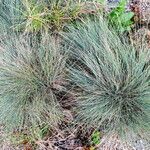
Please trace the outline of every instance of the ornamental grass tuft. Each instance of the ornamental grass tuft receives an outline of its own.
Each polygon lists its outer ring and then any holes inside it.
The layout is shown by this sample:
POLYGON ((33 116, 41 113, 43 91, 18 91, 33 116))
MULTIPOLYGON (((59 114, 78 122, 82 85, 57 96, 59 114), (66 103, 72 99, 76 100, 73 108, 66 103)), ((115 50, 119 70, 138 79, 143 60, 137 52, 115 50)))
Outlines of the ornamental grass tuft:
POLYGON ((70 33, 63 35, 70 44, 70 57, 75 61, 71 64, 68 69, 70 82, 73 83, 76 88, 79 89, 77 94, 77 106, 75 110, 77 115, 76 119, 78 123, 84 124, 87 129, 93 127, 99 130, 103 130, 107 135, 116 135, 126 140, 130 141, 134 137, 141 136, 144 138, 148 138, 150 129, 150 109, 150 68, 149 64, 150 56, 150 50, 143 44, 138 51, 128 42, 125 37, 120 38, 120 37, 113 29, 109 29, 107 22, 101 18, 89 20, 84 24, 76 28, 70 27, 70 33))
POLYGON ((57 92, 63 90, 63 86, 59 84, 63 81, 64 76, 64 72, 66 60, 66 55, 61 53, 62 47, 55 40, 47 35, 44 35, 39 44, 33 38, 13 36, 6 36, 3 38, 1 38, 0 45, 0 124, 2 124, 9 130, 17 129, 20 130, 31 127, 42 126, 46 124, 53 128, 57 126, 63 118, 63 111, 56 97, 57 92))

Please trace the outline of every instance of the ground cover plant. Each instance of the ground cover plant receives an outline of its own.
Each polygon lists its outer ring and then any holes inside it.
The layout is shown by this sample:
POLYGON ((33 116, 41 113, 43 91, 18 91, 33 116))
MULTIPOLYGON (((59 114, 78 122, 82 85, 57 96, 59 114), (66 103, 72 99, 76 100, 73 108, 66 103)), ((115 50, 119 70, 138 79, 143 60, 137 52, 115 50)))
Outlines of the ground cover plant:
POLYGON ((93 21, 86 22, 86 24, 77 28, 79 29, 70 28, 70 35, 66 38, 70 41, 72 48, 71 55, 76 61, 81 63, 76 63, 70 67, 68 70, 70 74, 70 82, 77 86, 82 91, 77 93, 77 100, 78 106, 76 111, 77 115, 77 121, 84 124, 86 128, 94 127, 98 129, 102 128, 106 134, 111 135, 116 134, 124 139, 128 141, 133 140, 134 137, 139 135, 148 139, 149 135, 148 135, 150 119, 149 116, 150 111, 149 110, 150 105, 149 100, 150 93, 149 80, 150 71, 149 64, 149 59, 150 53, 148 47, 141 46, 140 51, 141 52, 137 52, 135 48, 131 45, 124 39, 120 39, 118 35, 114 32, 109 30, 107 23, 101 18, 100 19, 93 21))
POLYGON ((131 11, 127 12, 126 10, 127 2, 126 0, 121 0, 116 8, 113 9, 108 15, 108 19, 111 25, 112 24, 116 29, 117 30, 119 31, 117 32, 122 32, 122 33, 126 31, 130 31, 132 26, 134 22, 132 20, 133 16, 134 18, 134 13, 131 11))
POLYGON ((32 47, 30 42, 22 37, 17 37, 14 35, 9 37, 7 37, 1 40, 1 48, 0 79, 0 84, 1 88, 0 93, 0 117, 1 123, 5 125, 7 129, 17 129, 21 130, 29 127, 47 124, 53 127, 57 126, 57 125, 63 117, 62 110, 56 98, 54 92, 60 89, 55 88, 55 84, 62 81, 64 77, 64 73, 65 63, 66 58, 61 53, 61 48, 52 39, 45 35, 39 44, 32 43, 32 47))
MULTIPOLYGON (((95 12, 100 8, 95 3, 90 0, 87 1, 83 0, 77 0, 79 1, 73 0, 74 1, 66 0, 36 0, 22 0, 24 1, 19 0, 15 0, 11 1, 2 0, 0 1, 1 7, 1 12, 0 19, 1 19, 3 23, 7 24, 7 28, 12 29, 10 30, 15 30, 26 33, 43 32, 53 32, 57 31, 62 30, 66 27, 67 24, 74 24, 75 19, 76 20, 82 20, 82 18, 86 15, 92 13, 94 10, 95 12)), ((3 26, 2 23, 1 26, 3 26)))

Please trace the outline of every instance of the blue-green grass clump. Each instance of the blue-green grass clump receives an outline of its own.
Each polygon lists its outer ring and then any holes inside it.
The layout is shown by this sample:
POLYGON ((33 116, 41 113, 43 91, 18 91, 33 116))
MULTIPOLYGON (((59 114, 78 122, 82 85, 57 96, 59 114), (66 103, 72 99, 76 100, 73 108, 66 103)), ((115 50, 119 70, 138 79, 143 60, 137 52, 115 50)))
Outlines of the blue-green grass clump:
POLYGON ((66 55, 61 53, 62 47, 52 38, 47 35, 43 35, 42 40, 38 44, 33 36, 32 38, 26 37, 19 37, 15 35, 14 36, 10 35, 12 36, 7 36, 1 39, 0 46, 0 124, 3 124, 7 130, 11 130, 16 129, 20 130, 24 129, 28 127, 34 127, 46 124, 53 128, 57 126, 63 118, 63 111, 56 97, 56 93, 63 89, 63 87, 59 88, 61 85, 57 86, 57 84, 63 80, 66 60, 66 55))
POLYGON ((76 113, 77 115, 76 120, 80 123, 84 124, 88 128, 93 127, 98 129, 102 129, 106 134, 116 134, 123 138, 128 140, 132 140, 131 136, 132 137, 140 136, 148 138, 150 127, 150 68, 149 64, 150 56, 150 50, 143 44, 138 51, 127 41, 125 37, 120 38, 120 37, 113 29, 109 29, 107 22, 104 19, 101 18, 97 19, 89 20, 83 25, 81 25, 77 28, 70 27, 70 33, 63 35, 71 46, 70 51, 70 57, 74 60, 72 65, 68 69, 70 82, 74 84, 81 92, 77 93, 77 104, 76 113))

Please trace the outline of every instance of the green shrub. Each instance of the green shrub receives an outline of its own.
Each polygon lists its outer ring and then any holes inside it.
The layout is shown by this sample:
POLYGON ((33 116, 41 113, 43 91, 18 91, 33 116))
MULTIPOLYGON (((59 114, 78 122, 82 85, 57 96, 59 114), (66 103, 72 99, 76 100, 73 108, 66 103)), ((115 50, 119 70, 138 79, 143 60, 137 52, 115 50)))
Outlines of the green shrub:
POLYGON ((55 93, 63 89, 59 83, 63 81, 66 56, 61 54, 62 47, 53 39, 48 36, 49 35, 44 35, 42 39, 40 44, 34 42, 32 37, 32 43, 28 37, 19 37, 15 36, 8 36, 2 39, 1 38, 0 47, 1 48, 0 55, 0 124, 4 124, 6 127, 6 129, 23 129, 27 127, 34 127, 46 124, 54 128, 63 118, 63 114, 62 109, 56 97, 55 93))
POLYGON ((107 24, 104 19, 100 18, 101 19, 95 19, 95 21, 88 21, 77 29, 70 27, 70 33, 64 35, 64 36, 71 46, 70 53, 71 56, 77 63, 74 62, 68 69, 70 75, 69 79, 81 92, 77 93, 77 106, 76 110, 77 116, 76 118, 79 123, 83 123, 87 128, 94 127, 99 129, 103 129, 106 134, 116 134, 123 138, 127 138, 127 140, 133 140, 127 136, 140 135, 146 138, 150 128, 149 124, 150 118, 149 119, 150 113, 149 109, 150 107, 150 68, 149 63, 150 51, 144 46, 137 52, 134 47, 128 43, 125 37, 120 39, 118 35, 114 31, 110 31, 107 24))
POLYGON ((101 133, 98 131, 94 131, 91 136, 91 144, 95 146, 96 145, 100 144, 101 133))

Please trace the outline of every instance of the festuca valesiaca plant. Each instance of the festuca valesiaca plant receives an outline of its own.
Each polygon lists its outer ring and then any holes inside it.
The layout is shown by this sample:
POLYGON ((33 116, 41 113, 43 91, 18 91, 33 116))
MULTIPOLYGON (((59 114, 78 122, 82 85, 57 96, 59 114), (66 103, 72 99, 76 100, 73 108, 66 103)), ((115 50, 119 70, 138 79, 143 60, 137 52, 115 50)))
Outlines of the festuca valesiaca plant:
POLYGON ((48 125, 53 128, 57 126, 63 119, 63 110, 59 103, 56 95, 59 91, 63 90, 62 82, 64 80, 66 59, 67 55, 62 52, 62 48, 55 39, 47 35, 43 35, 40 42, 33 37, 19 36, 13 34, 1 37, 0 48, 0 124, 4 125, 8 131, 12 131, 14 129, 22 130, 22 129, 39 126, 48 125))
POLYGON ((129 141, 134 137, 143 136, 141 137, 147 138, 150 130, 150 125, 149 127, 150 120, 149 115, 150 117, 150 68, 149 64, 150 56, 150 50, 143 44, 138 51, 128 42, 127 38, 123 36, 117 35, 116 31, 110 28, 106 20, 100 17, 100 18, 87 19, 83 25, 80 24, 77 28, 71 27, 69 29, 69 33, 63 35, 65 39, 70 45, 70 56, 73 61, 72 65, 68 66, 69 77, 69 81, 72 83, 78 88, 80 92, 76 93, 77 97, 77 106, 75 110, 77 115, 76 119, 79 124, 83 124, 88 128, 94 127, 96 129, 102 129, 106 134, 111 135, 115 134, 120 137, 129 141))

